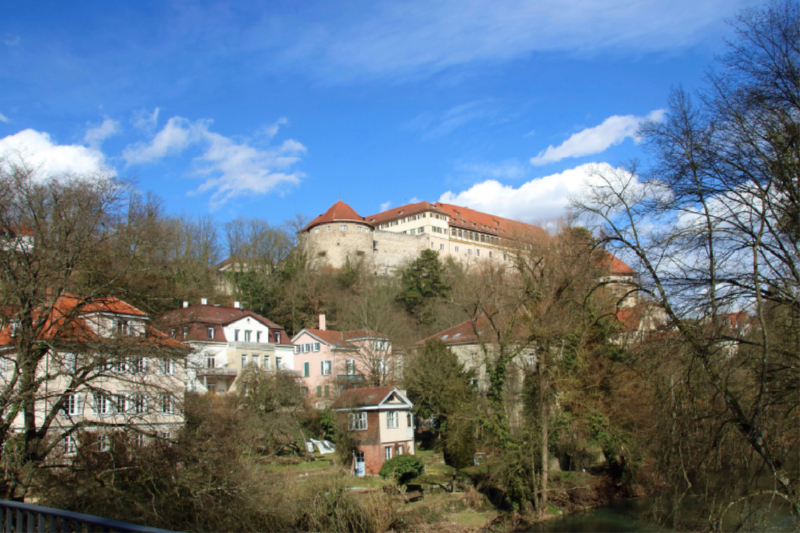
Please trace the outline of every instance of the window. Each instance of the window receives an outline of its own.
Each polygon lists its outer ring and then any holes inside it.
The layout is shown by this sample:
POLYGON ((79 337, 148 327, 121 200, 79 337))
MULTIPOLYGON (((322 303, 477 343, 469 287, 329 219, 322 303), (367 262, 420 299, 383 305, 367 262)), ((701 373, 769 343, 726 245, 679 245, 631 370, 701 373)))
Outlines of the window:
POLYGON ((244 342, 251 342, 251 336, 252 332, 250 330, 246 330, 244 333, 244 342))
POLYGON ((402 455, 403 453, 403 446, 402 444, 398 444, 396 447, 396 455, 402 455))
POLYGON ((316 397, 319 398, 322 396, 322 388, 321 386, 317 386, 316 389, 316 397))
POLYGON ((331 374, 331 361, 329 360, 324 360, 326 361, 321 361, 321 375, 323 376, 327 376, 331 374))
POLYGON ((282 358, 280 357, 276 357, 275 360, 275 368, 276 370, 280 370, 282 367, 282 358))
POLYGON ((344 231, 343 232, 347 231, 347 225, 340 225, 340 231, 344 231))
POLYGON ((256 354, 253 354, 252 357, 252 363, 255 368, 258 368, 259 366, 259 362, 260 356, 256 354))
POLYGON ((301 349, 300 345, 295 345, 294 348, 294 353, 296 354, 300 353, 300 349, 301 349))
POLYGON ((319 228, 316 228, 315 230, 315 234, 319 234, 319 228))
POLYGON ((98 450, 104 452, 110 451, 111 447, 111 440, 109 434, 103 434, 98 436, 97 444, 98 446, 98 450))
POLYGON ((399 415, 397 411, 387 411, 387 429, 394 429, 398 428, 399 415))
POLYGON ((407 427, 409 428, 413 428, 412 420, 412 416, 410 412, 408 412, 407 415, 407 427))
POLYGON ((467 254, 467 255, 471 255, 471 249, 468 249, 467 254))
POLYGON ((385 459, 388 460, 392 458, 392 446, 386 446, 385 449, 385 459))
POLYGON ((455 246, 455 252, 458 253, 459 251, 459 247, 457 246, 455 246))
POLYGON ((310 363, 308 362, 304 362, 304 377, 310 377, 310 363))
POLYGON ((174 375, 175 371, 175 361, 171 359, 161 359, 161 370, 164 375, 174 375))
POLYGON ((188 327, 184 327, 183 330, 183 339, 186 339, 188 335, 188 327))
POLYGON ((331 227, 329 224, 327 227, 327 231, 329 232, 331 231, 331 227))
POLYGON ((127 408, 127 398, 125 394, 116 394, 111 397, 112 403, 112 407, 115 413, 122 413, 126 412, 127 408))
POLYGON ((269 356, 265 355, 263 365, 264 365, 264 369, 267 370, 269 369, 269 356))
POLYGON ((348 375, 355 375, 355 360, 353 359, 349 359, 345 361, 345 374, 348 375))
POLYGON ((234 341, 238 342, 239 340, 239 331, 240 330, 236 329, 234 331, 234 341))
POLYGON ((320 343, 314 343, 313 347, 313 351, 315 352, 319 352, 320 350, 320 343))
POLYGON ((107 415, 111 412, 109 399, 105 394, 99 393, 95 393, 93 396, 93 404, 92 408, 93 414, 102 416, 107 415))
POLYGON ((480 256, 480 249, 476 249, 476 255, 479 256, 480 256))
POLYGON ((174 338, 175 338, 176 334, 176 329, 172 328, 174 329, 171 329, 171 337, 174 338))
POLYGON ((133 358, 131 362, 131 371, 135 373, 144 373, 147 368, 147 358, 143 357, 139 357, 137 358, 133 358))
POLYGON ((489 251, 489 258, 492 258, 493 256, 493 252, 491 251, 489 251))
POLYGON ((434 242, 431 242, 432 243, 430 243, 432 250, 435 246, 434 242))
POLYGON ((170 415, 174 413, 174 401, 171 395, 164 394, 159 396, 159 409, 160 413, 170 415))
POLYGON ((419 229, 419 233, 425 233, 425 227, 420 227, 419 229))
POLYGON ((445 246, 442 242, 440 245, 440 249, 442 252, 445 248, 445 246))
POLYGON ((206 358, 207 368, 215 368, 215 356, 210 356, 206 358))
POLYGON ((363 231, 363 228, 360 226, 357 227, 357 232, 359 232, 359 233, 363 231))
POLYGON ((385 375, 388 374, 388 365, 386 360, 381 358, 378 362, 378 370, 381 375, 385 375))
POLYGON ((281 334, 280 332, 276 332, 275 335, 275 341, 276 343, 280 343, 281 341, 281 334))
POLYGON ((214 328, 212 327, 208 327, 207 330, 207 335, 208 339, 214 339, 214 328))
POLYGON ((329 387, 328 385, 324 385, 324 397, 327 398, 329 397, 329 387))
POLYGON ((216 391, 216 383, 208 383, 207 386, 207 391, 210 393, 215 393, 216 391))
POLYGON ((244 369, 246 368, 247 364, 247 356, 248 355, 245 354, 241 355, 241 368, 244 369))
POLYGON ((81 416, 83 413, 83 399, 81 394, 71 394, 64 397, 62 410, 62 414, 66 416, 81 416))
POLYGON ((73 353, 64 353, 64 362, 67 372, 75 372, 77 369, 77 354, 73 353))
POLYGON ((146 410, 146 404, 144 396, 139 394, 135 394, 128 397, 128 411, 132 412, 135 414, 144 414, 146 410))
POLYGON ((77 443, 74 437, 70 435, 65 438, 64 445, 64 455, 70 455, 75 454, 77 450, 77 443))
POLYGON ((359 431, 368 429, 367 418, 367 412, 360 412, 356 413, 349 413, 349 430, 354 430, 359 431))
POLYGON ((134 442, 135 446, 140 447, 144 447, 146 442, 145 441, 145 435, 141 433, 137 433, 134 438, 134 442))
POLYGON ((414 235, 416 230, 415 229, 411 229, 409 232, 410 235, 414 235))
POLYGON ((117 333, 120 335, 130 335, 130 325, 127 320, 119 319, 117 321, 117 333))
POLYGON ((256 342, 259 343, 261 342, 261 331, 257 331, 256 334, 256 342))

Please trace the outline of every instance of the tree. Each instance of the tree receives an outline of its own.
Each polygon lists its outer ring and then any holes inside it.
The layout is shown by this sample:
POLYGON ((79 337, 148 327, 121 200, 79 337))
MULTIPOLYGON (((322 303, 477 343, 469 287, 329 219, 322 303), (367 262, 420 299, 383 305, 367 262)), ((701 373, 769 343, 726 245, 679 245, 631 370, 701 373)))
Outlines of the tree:
MULTIPOLYGON (((131 261, 103 262, 120 238, 117 231, 123 212, 122 196, 127 187, 109 176, 46 176, 18 161, 4 160, 0 162, 0 272, 0 336, 4 340, 0 349, 0 434, 5 470, 2 489, 6 497, 20 497, 28 490, 36 469, 48 465, 68 439, 74 439, 90 427, 105 427, 154 433, 135 422, 144 415, 144 409, 118 409, 118 416, 105 422, 90 422, 81 415, 82 400, 87 394, 119 404, 118 390, 110 390, 110 383, 121 383, 136 394, 174 394, 169 385, 175 380, 152 380, 144 369, 146 358, 157 364, 159 358, 180 359, 186 354, 142 322, 109 324, 99 319, 87 321, 87 315, 106 316, 122 303, 111 298, 116 284, 128 272, 122 266, 136 263, 138 245, 126 251, 131 261)), ((126 238, 145 247, 146 243, 131 235, 126 238)))
MULTIPOLYGON (((787 384, 796 377, 797 356, 797 314, 800 309, 800 279, 797 231, 800 109, 800 9, 795 2, 786 1, 743 12, 734 24, 738 35, 721 61, 722 74, 711 74, 709 86, 697 101, 679 89, 672 93, 665 122, 645 124, 641 131, 655 162, 641 174, 637 166, 598 175, 601 184, 573 205, 579 215, 592 218, 609 248, 637 261, 645 290, 664 308, 675 332, 668 334, 682 364, 661 375, 666 397, 688 399, 683 410, 673 401, 675 422, 669 432, 692 430, 692 444, 730 442, 746 445, 717 447, 713 461, 708 455, 698 464, 661 470, 681 488, 675 500, 718 475, 734 464, 742 482, 724 489, 728 499, 720 505, 721 491, 702 493, 702 500, 719 522, 734 502, 754 502, 765 492, 788 501, 795 515, 800 517, 800 493, 796 474, 786 469, 797 461, 798 404, 798 389, 787 384), (746 328, 730 328, 732 312, 744 310, 749 317, 746 328), (767 472, 775 487, 767 491, 756 486, 760 471, 767 472)), ((664 439, 668 454, 679 453, 686 439, 664 439)))
POLYGON ((456 354, 452 352, 443 341, 429 339, 406 359, 404 366, 403 384, 414 407, 415 416, 419 420, 426 419, 432 421, 432 428, 437 436, 443 438, 446 463, 461 468, 470 464, 474 453, 475 427, 478 419, 477 404, 477 392, 473 383, 475 371, 466 369, 456 354))
MULTIPOLYGON (((419 254, 421 255, 402 271, 402 287, 398 298, 404 305, 408 313, 419 315, 424 305, 434 299, 447 297, 450 291, 450 287, 445 280, 444 267, 436 250, 426 249, 419 254)), ((430 321, 430 317, 419 316, 418 319, 422 322, 430 321)))

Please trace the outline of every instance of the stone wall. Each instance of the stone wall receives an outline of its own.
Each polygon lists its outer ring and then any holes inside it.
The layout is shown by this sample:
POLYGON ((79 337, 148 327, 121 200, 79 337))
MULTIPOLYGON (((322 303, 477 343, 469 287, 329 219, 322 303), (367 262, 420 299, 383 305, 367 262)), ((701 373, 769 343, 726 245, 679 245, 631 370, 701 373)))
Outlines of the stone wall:
POLYGON ((316 266, 328 265, 334 268, 343 268, 349 255, 353 259, 368 257, 372 253, 373 243, 373 230, 369 225, 350 222, 336 222, 318 226, 310 229, 303 240, 306 245, 306 249, 312 264, 316 266), (347 229, 342 231, 342 226, 347 229))

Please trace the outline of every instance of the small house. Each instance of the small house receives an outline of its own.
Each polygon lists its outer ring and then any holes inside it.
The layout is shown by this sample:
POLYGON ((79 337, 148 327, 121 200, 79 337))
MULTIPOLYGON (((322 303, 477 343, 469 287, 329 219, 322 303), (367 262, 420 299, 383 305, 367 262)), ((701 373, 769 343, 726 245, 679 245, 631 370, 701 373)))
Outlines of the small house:
POLYGON ((345 390, 332 405, 333 410, 348 415, 348 428, 358 442, 354 452, 352 468, 355 475, 360 476, 378 474, 384 461, 400 454, 415 454, 413 405, 401 390, 391 387, 377 387, 345 390))

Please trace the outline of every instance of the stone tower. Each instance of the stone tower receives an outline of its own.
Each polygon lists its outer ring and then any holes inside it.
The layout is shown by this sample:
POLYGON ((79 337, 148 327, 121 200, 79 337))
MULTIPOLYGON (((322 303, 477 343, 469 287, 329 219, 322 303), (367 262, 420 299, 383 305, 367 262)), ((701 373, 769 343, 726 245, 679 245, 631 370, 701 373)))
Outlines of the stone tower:
POLYGON ((367 222, 347 204, 339 200, 324 213, 315 218, 305 226, 299 235, 300 239, 304 244, 310 260, 318 266, 326 265, 336 268, 342 268, 346 263, 348 256, 353 261, 363 258, 372 261, 374 229, 373 225, 367 222))

